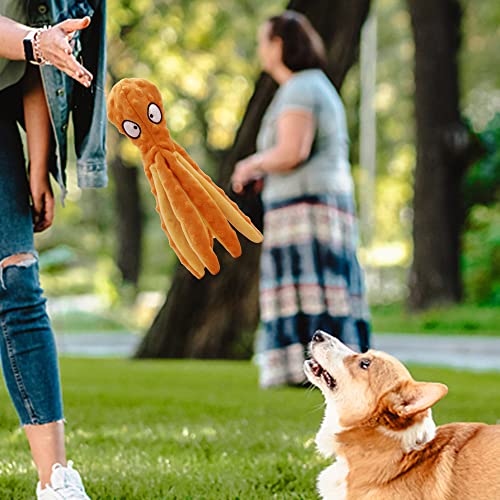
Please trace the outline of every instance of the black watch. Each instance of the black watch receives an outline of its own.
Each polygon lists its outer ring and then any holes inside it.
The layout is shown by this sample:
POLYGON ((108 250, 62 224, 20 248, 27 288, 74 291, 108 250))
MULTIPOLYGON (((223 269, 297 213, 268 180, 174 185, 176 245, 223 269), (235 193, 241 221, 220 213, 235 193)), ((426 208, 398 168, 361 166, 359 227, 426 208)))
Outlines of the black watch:
POLYGON ((36 65, 40 64, 38 60, 35 58, 34 47, 34 40, 36 33, 37 35, 37 30, 30 30, 29 32, 23 40, 24 52, 26 61, 36 65))

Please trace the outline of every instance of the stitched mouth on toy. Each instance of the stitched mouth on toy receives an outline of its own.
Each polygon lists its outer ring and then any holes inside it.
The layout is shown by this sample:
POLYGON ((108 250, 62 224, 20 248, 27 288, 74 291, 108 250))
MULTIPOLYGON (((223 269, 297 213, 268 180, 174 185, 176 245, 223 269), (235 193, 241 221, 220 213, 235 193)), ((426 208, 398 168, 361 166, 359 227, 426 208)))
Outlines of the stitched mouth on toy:
POLYGON ((328 388, 333 389, 336 387, 337 383, 334 377, 325 369, 313 358, 309 360, 308 359, 308 363, 310 370, 315 377, 324 381, 328 388))

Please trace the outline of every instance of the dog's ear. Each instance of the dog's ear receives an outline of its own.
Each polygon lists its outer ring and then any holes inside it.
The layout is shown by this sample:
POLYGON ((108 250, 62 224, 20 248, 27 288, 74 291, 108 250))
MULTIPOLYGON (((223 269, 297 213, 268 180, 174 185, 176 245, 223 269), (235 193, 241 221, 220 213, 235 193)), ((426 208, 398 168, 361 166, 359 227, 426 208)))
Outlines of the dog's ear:
POLYGON ((410 417, 428 409, 445 396, 448 391, 448 387, 442 383, 420 382, 413 382, 400 388, 393 399, 392 410, 401 417, 410 417))

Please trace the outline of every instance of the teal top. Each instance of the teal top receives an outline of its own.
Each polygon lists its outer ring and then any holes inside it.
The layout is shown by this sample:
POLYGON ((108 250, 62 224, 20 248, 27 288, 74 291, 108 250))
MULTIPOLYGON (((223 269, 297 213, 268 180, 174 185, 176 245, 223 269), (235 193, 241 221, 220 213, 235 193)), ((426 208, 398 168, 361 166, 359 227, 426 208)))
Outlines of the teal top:
POLYGON ((264 202, 269 203, 302 196, 332 192, 353 194, 353 184, 348 156, 349 140, 344 108, 340 96, 324 72, 318 69, 310 69, 296 73, 278 89, 264 116, 257 140, 257 151, 263 151, 274 147, 277 142, 277 120, 282 113, 292 110, 305 110, 313 114, 316 129, 311 154, 305 162, 290 171, 266 175, 262 196, 264 202))
MULTIPOLYGON (((26 61, 11 61, 0 57, 0 91, 18 82, 24 74, 26 66, 26 61)), ((27 21, 26 2, 22 0, 0 0, 0 15, 21 23, 26 25, 27 21)))

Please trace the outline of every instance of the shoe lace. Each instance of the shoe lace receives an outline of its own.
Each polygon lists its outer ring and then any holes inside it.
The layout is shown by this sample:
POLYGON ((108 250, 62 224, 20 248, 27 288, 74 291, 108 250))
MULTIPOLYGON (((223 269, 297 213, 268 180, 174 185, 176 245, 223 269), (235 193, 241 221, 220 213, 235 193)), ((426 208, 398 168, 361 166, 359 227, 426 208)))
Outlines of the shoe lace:
POLYGON ((59 469, 64 469, 64 485, 58 488, 52 488, 55 492, 64 493, 64 498, 68 500, 86 500, 89 498, 86 493, 83 486, 78 472, 73 469, 73 461, 69 460, 66 468, 59 464, 54 464, 51 471, 55 472, 59 469))

